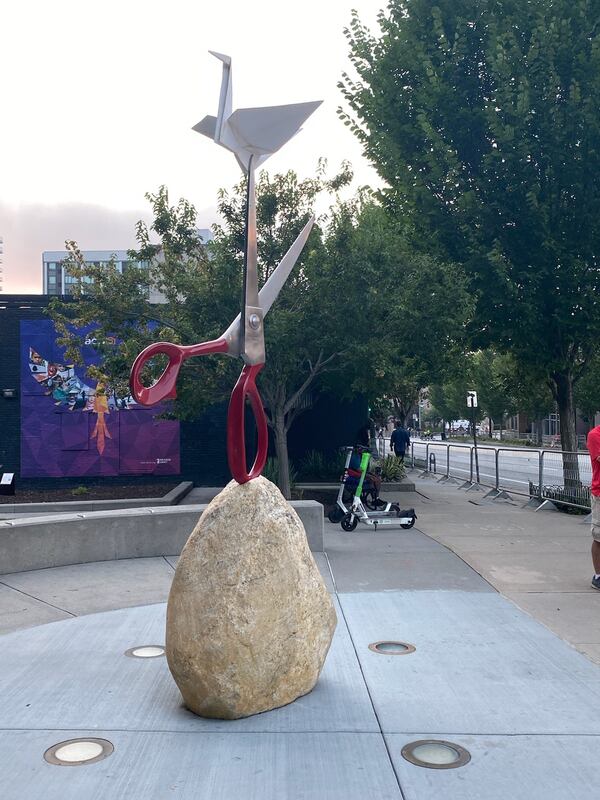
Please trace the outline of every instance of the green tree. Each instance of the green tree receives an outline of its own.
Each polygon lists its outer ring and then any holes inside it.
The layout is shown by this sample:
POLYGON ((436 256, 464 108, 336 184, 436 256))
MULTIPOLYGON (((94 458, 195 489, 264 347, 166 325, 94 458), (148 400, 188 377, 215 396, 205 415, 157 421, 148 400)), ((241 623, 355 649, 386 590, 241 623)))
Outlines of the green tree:
MULTIPOLYGON (((183 200, 171 207, 165 187, 149 197, 155 218, 150 228, 139 222, 137 232, 140 249, 131 253, 132 261, 147 261, 149 268, 132 266, 121 274, 114 265, 107 269, 86 265, 74 242, 69 245, 73 254, 66 267, 79 280, 75 290, 76 303, 54 300, 49 310, 71 358, 81 364, 81 337, 74 328, 92 325, 99 342, 112 335, 120 341, 118 348, 106 349, 103 368, 94 370, 96 377, 109 387, 126 387, 132 362, 139 351, 153 341, 165 340, 188 344, 217 337, 238 312, 243 266, 245 206, 245 180, 228 192, 220 192, 218 209, 225 223, 215 227, 215 239, 205 247, 195 232, 195 208, 183 200), (166 301, 156 306, 148 301, 148 284, 162 292, 166 301), (152 244, 152 236, 159 236, 160 244, 152 244)), ((346 322, 336 312, 338 287, 322 245, 322 232, 316 224, 290 278, 270 312, 265 326, 267 361, 258 383, 266 406, 267 420, 273 432, 279 467, 279 486, 286 497, 290 496, 287 434, 296 417, 308 406, 307 399, 318 378, 335 364, 343 337, 338 327, 346 322)), ((257 183, 257 213, 260 282, 266 280, 310 217, 316 198, 321 191, 334 192, 352 178, 346 164, 332 181, 325 180, 322 165, 316 178, 300 181, 292 171, 272 178, 263 170, 257 183)), ((192 418, 204 407, 228 396, 241 366, 230 359, 203 358, 186 361, 178 385, 174 414, 181 418, 192 418)), ((149 366, 147 379, 150 383, 165 367, 159 357, 149 366)))
POLYGON ((326 243, 329 258, 343 288, 337 299, 347 318, 346 356, 343 363, 346 391, 366 394, 371 404, 392 406, 395 415, 404 425, 417 405, 420 391, 433 381, 441 379, 463 352, 465 327, 471 311, 471 299, 466 289, 464 276, 459 268, 423 254, 414 252, 401 225, 366 194, 349 203, 340 204, 334 209, 326 243))
POLYGON ((387 184, 381 195, 391 210, 410 216, 416 238, 443 258, 464 264, 478 300, 472 332, 476 346, 494 346, 513 355, 521 372, 536 367, 548 382, 560 413, 563 450, 576 449, 574 387, 587 370, 600 333, 599 287, 600 207, 600 0, 437 0, 390 0, 387 12, 379 15, 380 35, 375 37, 354 16, 347 34, 357 79, 344 76, 341 86, 351 114, 340 113, 363 143, 364 150, 387 184))
POLYGON ((576 406, 589 427, 593 427, 596 413, 600 410, 600 359, 596 353, 592 359, 591 367, 577 384, 575 392, 575 396, 576 406))
MULTIPOLYGON (((467 407, 467 393, 473 389, 477 390, 473 374, 472 359, 466 355, 456 366, 452 374, 446 377, 445 381, 440 384, 433 384, 429 387, 428 394, 430 401, 440 418, 445 422, 451 423, 457 420, 468 420, 470 424, 473 416, 471 409, 467 407)), ((480 403, 475 410, 475 421, 479 422, 484 414, 480 403)))
POLYGON ((484 351, 478 351, 472 355, 472 364, 473 386, 478 392, 478 402, 481 407, 483 414, 489 418, 489 434, 492 439, 494 423, 499 424, 500 436, 501 440, 505 416, 517 412, 517 405, 513 382, 515 369, 514 360, 508 355, 498 353, 491 348, 484 351))
MULTIPOLYGON (((343 306, 338 302, 339 290, 338 275, 323 243, 323 232, 317 225, 297 265, 267 319, 266 332, 267 364, 260 377, 260 391, 265 402, 268 423, 273 432, 279 471, 279 486, 285 496, 290 497, 289 468, 287 436, 294 421, 310 404, 312 392, 317 389, 318 379, 335 367, 344 349, 344 334, 346 323, 343 306)), ((312 214, 317 196, 324 192, 335 193, 351 180, 352 174, 348 164, 331 180, 325 179, 323 162, 316 177, 300 182, 292 171, 271 177, 263 170, 257 184, 257 214, 259 271, 263 280, 267 279, 312 214)), ((217 226, 212 249, 216 269, 238 261, 240 273, 243 260, 243 241, 245 206, 245 180, 230 193, 221 191, 218 209, 225 222, 223 227, 217 226)))

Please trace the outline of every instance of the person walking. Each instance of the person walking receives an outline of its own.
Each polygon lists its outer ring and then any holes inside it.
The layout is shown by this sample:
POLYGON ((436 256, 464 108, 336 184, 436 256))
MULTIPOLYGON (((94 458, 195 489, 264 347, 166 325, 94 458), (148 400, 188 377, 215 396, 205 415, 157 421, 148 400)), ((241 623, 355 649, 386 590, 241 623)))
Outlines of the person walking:
POLYGON ((591 582, 591 586, 596 590, 600 590, 600 425, 591 429, 587 437, 587 446, 591 460, 592 470, 591 499, 591 510, 592 514, 591 531, 593 539, 591 548, 591 552, 594 571, 594 575, 591 582))
POLYGON ((406 450, 410 443, 410 437, 406 429, 402 426, 400 422, 395 422, 395 430, 392 432, 390 440, 390 448, 399 459, 403 463, 406 450))

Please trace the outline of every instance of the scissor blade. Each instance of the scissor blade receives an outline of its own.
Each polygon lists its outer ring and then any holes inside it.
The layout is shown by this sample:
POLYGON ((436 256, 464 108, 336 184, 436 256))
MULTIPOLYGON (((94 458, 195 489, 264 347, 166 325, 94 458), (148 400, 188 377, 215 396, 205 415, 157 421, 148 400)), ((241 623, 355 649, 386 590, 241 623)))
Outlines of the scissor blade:
MULTIPOLYGON (((298 258, 308 238, 315 220, 314 215, 309 220, 260 291, 258 295, 259 304, 262 309, 264 318, 279 294, 298 258)), ((241 355, 240 313, 223 334, 221 338, 225 339, 229 346, 228 354, 235 357, 241 355)))
POLYGON ((305 245, 315 221, 314 215, 309 220, 287 252, 261 289, 259 293, 259 301, 265 317, 277 297, 290 274, 297 260, 305 245))

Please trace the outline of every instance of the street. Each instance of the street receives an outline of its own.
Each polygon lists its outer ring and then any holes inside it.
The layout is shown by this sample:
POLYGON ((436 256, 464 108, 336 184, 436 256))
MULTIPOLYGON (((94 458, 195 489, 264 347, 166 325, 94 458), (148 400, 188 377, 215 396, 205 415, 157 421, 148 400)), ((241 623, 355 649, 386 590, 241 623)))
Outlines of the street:
MULTIPOLYGON (((581 452, 577 457, 579 476, 574 462, 563 466, 563 456, 560 450, 529 448, 505 447, 500 442, 492 444, 477 445, 479 469, 479 482, 490 487, 496 487, 496 467, 498 471, 498 487, 529 496, 529 483, 541 484, 547 487, 564 487, 565 479, 578 480, 585 488, 591 485, 591 466, 588 452, 581 452)), ((468 481, 471 477, 471 458, 473 458, 472 471, 472 480, 476 481, 476 469, 473 445, 466 443, 450 443, 437 440, 424 441, 415 438, 411 442, 411 452, 418 466, 424 466, 428 459, 430 471, 440 476, 447 474, 468 481)), ((385 453, 389 453, 389 439, 384 439, 385 453)))

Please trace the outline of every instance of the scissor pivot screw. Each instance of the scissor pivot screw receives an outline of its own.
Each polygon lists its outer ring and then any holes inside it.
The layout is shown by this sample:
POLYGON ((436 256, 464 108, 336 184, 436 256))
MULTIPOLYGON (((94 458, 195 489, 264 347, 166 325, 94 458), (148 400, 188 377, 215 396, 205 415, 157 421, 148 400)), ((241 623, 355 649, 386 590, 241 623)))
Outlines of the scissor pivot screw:
POLYGON ((254 330, 258 330, 260 326, 261 322, 260 317, 256 314, 251 314, 248 319, 250 327, 254 330))

